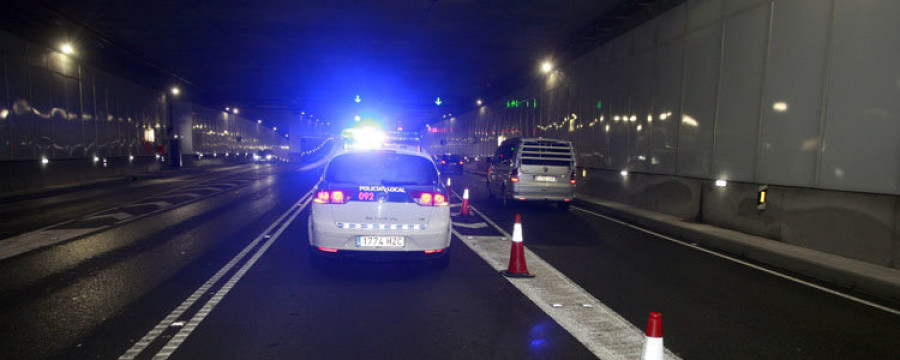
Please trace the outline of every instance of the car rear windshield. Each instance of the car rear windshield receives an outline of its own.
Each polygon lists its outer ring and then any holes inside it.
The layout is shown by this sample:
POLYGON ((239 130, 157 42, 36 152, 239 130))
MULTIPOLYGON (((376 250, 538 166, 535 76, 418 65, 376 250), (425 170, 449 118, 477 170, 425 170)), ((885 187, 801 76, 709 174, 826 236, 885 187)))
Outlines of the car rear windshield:
POLYGON ((374 152, 370 153, 353 153, 336 156, 329 164, 325 177, 326 181, 337 183, 368 184, 395 185, 399 186, 406 185, 430 185, 438 182, 438 175, 432 162, 425 158, 409 155, 385 152, 374 152))

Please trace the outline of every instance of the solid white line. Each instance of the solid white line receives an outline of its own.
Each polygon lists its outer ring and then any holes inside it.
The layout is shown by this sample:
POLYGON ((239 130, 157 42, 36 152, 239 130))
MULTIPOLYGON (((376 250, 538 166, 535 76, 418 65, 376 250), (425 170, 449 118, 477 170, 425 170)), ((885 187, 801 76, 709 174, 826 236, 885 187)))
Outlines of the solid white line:
POLYGON ((769 274, 837 296, 865 305, 896 315, 900 315, 900 310, 895 309, 837 291, 785 274, 753 264, 733 257, 728 255, 697 246, 692 245, 657 232, 647 229, 613 218, 580 207, 574 206, 572 208, 631 228, 669 241, 696 250, 728 260, 769 274))
POLYGON ((205 293, 212 287, 227 273, 268 234, 304 202, 311 198, 313 190, 310 190, 268 227, 240 252, 170 313, 159 323, 120 357, 118 359, 134 359, 188 309, 205 293))
POLYGON ((180 346, 200 324, 206 317, 232 289, 284 231, 296 218, 311 201, 311 196, 306 202, 299 206, 290 218, 281 225, 281 226, 254 254, 204 305, 168 342, 153 358, 159 360, 168 359, 180 346))
POLYGON ((458 227, 472 229, 479 229, 488 227, 488 225, 486 222, 472 223, 460 223, 454 222, 452 227, 458 227))
MULTIPOLYGON (((524 279, 507 278, 507 280, 597 357, 603 359, 640 359, 643 342, 643 332, 604 304, 541 258, 526 248, 525 256, 530 272, 536 278, 524 279)), ((454 230, 455 235, 486 262, 497 271, 504 270, 509 260, 510 242, 496 237, 463 236, 454 230)), ((666 349, 666 359, 679 359, 679 357, 666 349)))

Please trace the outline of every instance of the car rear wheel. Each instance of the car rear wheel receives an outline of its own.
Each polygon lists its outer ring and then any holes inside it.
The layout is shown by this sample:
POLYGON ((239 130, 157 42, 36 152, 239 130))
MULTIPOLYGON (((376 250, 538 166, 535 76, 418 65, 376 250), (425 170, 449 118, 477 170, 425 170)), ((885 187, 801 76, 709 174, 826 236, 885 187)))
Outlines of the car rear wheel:
POLYGON ((571 204, 570 202, 559 202, 561 203, 557 203, 557 206, 560 211, 567 211, 569 208, 571 204))

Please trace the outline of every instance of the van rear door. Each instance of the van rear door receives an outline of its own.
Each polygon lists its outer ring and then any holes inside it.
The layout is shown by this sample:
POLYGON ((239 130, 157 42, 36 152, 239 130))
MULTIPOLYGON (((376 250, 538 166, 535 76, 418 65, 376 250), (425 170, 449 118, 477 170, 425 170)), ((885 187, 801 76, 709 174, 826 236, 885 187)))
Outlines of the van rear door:
POLYGON ((559 140, 542 139, 538 140, 527 140, 523 141, 519 159, 519 172, 521 181, 531 181, 543 183, 549 183, 568 184, 569 178, 574 170, 575 162, 574 150, 569 142, 559 140))

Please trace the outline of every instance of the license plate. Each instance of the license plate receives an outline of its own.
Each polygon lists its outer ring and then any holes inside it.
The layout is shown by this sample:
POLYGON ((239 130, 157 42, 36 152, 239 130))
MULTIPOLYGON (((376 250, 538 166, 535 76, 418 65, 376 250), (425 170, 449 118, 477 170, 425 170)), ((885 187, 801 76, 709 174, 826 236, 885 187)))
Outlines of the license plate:
POLYGON ((539 182, 556 182, 557 180, 558 179, 554 176, 543 176, 537 175, 539 176, 535 176, 535 180, 539 182))
POLYGON ((357 236, 357 247, 403 247, 405 244, 405 240, 403 236, 357 236))

